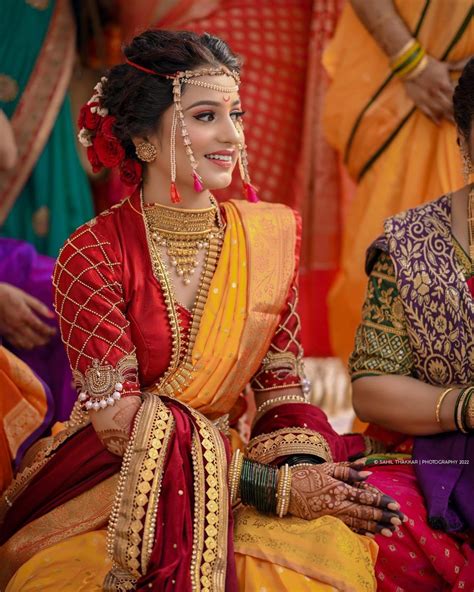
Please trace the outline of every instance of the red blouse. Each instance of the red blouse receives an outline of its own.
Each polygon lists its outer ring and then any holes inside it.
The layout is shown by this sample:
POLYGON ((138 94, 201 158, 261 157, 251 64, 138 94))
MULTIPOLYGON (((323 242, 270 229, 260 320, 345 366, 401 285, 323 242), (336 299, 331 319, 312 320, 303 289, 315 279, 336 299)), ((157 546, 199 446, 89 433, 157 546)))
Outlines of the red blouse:
MULTIPOLYGON (((186 334, 192 318, 191 313, 173 300, 176 316, 171 319, 165 298, 172 298, 154 274, 144 222, 138 203, 131 197, 76 230, 61 250, 53 277, 56 310, 60 320, 60 328, 78 389, 83 393, 82 399, 111 397, 118 382, 123 385, 121 395, 139 394, 140 390, 157 382, 169 366, 173 350, 171 322, 178 322, 181 336, 181 356, 186 348, 186 334)), ((301 370, 300 322, 296 310, 298 291, 296 273, 286 306, 268 353, 252 382, 255 389, 263 389, 301 384, 301 370)), ((299 252, 300 236, 296 244, 299 252)))

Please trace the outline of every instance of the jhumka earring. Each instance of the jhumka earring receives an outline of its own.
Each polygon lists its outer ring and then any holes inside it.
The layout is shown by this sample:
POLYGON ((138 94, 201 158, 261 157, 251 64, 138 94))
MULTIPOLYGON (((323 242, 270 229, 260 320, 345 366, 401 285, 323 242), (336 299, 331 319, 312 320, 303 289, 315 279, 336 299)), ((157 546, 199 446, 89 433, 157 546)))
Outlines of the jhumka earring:
POLYGON ((142 161, 148 163, 152 162, 156 159, 157 155, 157 151, 154 145, 148 142, 142 142, 137 145, 135 149, 137 157, 142 161))

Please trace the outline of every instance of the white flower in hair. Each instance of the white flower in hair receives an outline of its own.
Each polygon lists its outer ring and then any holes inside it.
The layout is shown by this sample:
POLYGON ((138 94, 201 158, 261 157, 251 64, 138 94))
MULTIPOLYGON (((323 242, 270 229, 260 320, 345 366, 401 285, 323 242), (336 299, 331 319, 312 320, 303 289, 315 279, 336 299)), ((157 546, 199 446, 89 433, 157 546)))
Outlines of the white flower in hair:
POLYGON ((92 146, 91 136, 89 131, 85 128, 81 128, 81 129, 78 134, 78 139, 81 144, 86 148, 92 146))
POLYGON ((101 78, 101 79, 96 85, 94 88, 98 97, 102 97, 103 95, 103 85, 107 80, 107 78, 105 76, 101 78))

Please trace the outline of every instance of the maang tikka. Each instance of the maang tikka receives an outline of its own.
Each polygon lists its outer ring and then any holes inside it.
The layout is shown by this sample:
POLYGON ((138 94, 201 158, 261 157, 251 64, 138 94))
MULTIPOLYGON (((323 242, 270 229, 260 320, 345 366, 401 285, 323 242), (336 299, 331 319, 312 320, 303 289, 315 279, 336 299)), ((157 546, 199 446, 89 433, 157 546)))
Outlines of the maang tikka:
MULTIPOLYGON (((191 141, 186 125, 181 103, 182 89, 182 84, 190 84, 223 93, 228 96, 233 92, 238 92, 240 83, 239 74, 224 67, 218 68, 206 68, 198 70, 182 71, 172 74, 162 74, 126 60, 128 64, 144 72, 164 77, 173 81, 173 95, 174 109, 171 127, 170 148, 170 163, 171 177, 170 194, 171 202, 175 204, 181 201, 178 189, 176 185, 176 136, 179 128, 186 152, 191 165, 194 189, 198 194, 204 190, 203 180, 198 171, 198 164, 193 153, 191 141), (215 84, 196 79, 206 76, 222 76, 222 74, 233 78, 235 84, 230 86, 215 84)), ((248 168, 248 162, 242 121, 237 121, 236 126, 242 141, 239 146, 239 168, 246 199, 251 202, 258 202, 258 196, 255 188, 251 183, 248 168)))

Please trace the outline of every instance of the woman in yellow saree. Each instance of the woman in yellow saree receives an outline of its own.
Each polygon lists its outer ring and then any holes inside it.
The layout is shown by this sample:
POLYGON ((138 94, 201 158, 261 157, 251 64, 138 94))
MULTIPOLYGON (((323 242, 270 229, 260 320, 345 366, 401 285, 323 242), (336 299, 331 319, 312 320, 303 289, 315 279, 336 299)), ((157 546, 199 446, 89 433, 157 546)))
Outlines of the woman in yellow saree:
POLYGON ((368 474, 346 460, 363 455, 370 442, 358 435, 337 436, 321 411, 306 402, 297 306, 297 274, 301 223, 286 206, 259 203, 249 178, 238 91, 238 60, 220 39, 183 32, 148 31, 137 37, 126 50, 126 63, 113 68, 96 87, 94 96, 82 112, 80 136, 95 167, 119 165, 123 178, 138 186, 130 198, 78 229, 63 247, 54 273, 55 307, 80 396, 66 430, 39 443, 1 501, 1 586, 7 592, 100 590, 225 591, 273 589, 288 590, 375 590, 373 567, 376 556, 373 533, 390 536, 404 518, 395 502, 364 482, 368 474), (240 393, 251 380, 259 410, 244 456, 235 434, 229 438, 229 416, 241 403, 240 393), (226 186, 238 160, 247 201, 229 201, 219 208, 208 190, 226 186), (166 190, 171 176, 171 207, 166 190))
POLYGON ((329 319, 331 339, 335 353, 347 359, 351 351, 366 287, 363 271, 366 246, 380 234, 384 220, 398 212, 421 204, 462 186, 462 165, 455 147, 456 133, 452 120, 451 98, 453 90, 450 74, 453 69, 460 70, 465 59, 474 54, 473 9, 471 0, 448 2, 441 0, 352 0, 347 2, 334 37, 324 54, 324 62, 332 80, 326 99, 324 122, 327 138, 340 152, 351 176, 357 183, 357 191, 344 223, 340 270, 329 297, 329 319), (412 39, 418 40, 422 50, 413 55, 415 69, 406 77, 397 74, 389 66, 412 39), (417 67, 424 51, 427 55, 417 67))

